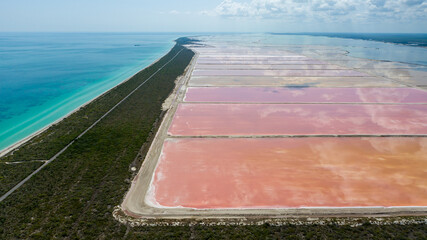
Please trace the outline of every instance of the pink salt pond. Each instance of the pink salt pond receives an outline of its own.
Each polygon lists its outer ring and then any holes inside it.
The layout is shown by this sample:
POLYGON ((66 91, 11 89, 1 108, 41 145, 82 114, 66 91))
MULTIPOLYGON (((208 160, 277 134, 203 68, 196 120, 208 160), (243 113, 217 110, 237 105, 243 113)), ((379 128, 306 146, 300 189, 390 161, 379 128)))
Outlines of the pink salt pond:
POLYGON ((427 135, 427 105, 376 105, 366 104, 362 105, 344 104, 199 104, 187 103, 179 105, 168 133, 175 136, 212 136, 283 135, 427 135))
POLYGON ((225 65, 203 64, 199 64, 195 66, 197 70, 253 70, 307 70, 328 70, 347 69, 345 68, 340 66, 334 65, 325 65, 327 64, 321 65, 308 64, 306 65, 301 64, 299 65, 289 65, 291 64, 281 65, 277 64, 273 65, 260 65, 262 64, 254 65, 240 65, 236 64, 232 65, 225 65))
POLYGON ((328 64, 326 63, 321 61, 315 60, 198 60, 197 63, 202 64, 241 64, 239 65, 246 64, 264 64, 262 65, 269 64, 328 64))
POLYGON ((427 180, 425 173, 427 166, 427 138, 269 138, 247 139, 201 138, 203 139, 166 139, 146 200, 147 203, 155 207, 182 207, 200 209, 226 209, 263 208, 267 209, 311 207, 368 207, 427 206, 427 180))
POLYGON ((304 56, 262 56, 252 55, 250 56, 243 56, 245 57, 239 56, 202 56, 197 59, 199 61, 302 61, 313 60, 315 59, 310 59, 304 56))
POLYGON ((422 90, 407 88, 295 88, 273 87, 193 87, 188 89, 185 99, 186 102, 225 102, 236 103, 240 102, 253 103, 427 103, 427 92, 422 90))
POLYGON ((308 77, 312 76, 321 77, 359 77, 370 76, 365 73, 355 71, 351 70, 339 70, 341 69, 335 70, 250 70, 236 70, 229 69, 225 70, 196 70, 193 72, 193 76, 291 76, 308 77))

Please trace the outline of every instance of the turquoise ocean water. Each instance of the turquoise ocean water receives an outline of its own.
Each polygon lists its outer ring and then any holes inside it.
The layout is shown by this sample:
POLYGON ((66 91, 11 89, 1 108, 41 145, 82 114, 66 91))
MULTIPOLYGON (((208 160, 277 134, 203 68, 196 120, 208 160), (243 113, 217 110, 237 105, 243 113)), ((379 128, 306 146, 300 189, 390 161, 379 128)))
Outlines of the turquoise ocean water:
MULTIPOLYGON (((173 39, 189 34, 156 34, 140 33, 128 34, 96 33, 0 33, 0 150, 30 135, 66 115, 83 104, 116 85, 151 63, 169 51, 174 44, 173 39)), ((279 35, 265 34, 232 34, 218 35, 213 36, 222 40, 229 38, 230 42, 248 43, 259 42, 263 45, 268 45, 272 47, 290 45, 316 45, 329 46, 347 51, 350 56, 380 60, 402 62, 419 66, 419 70, 425 71, 427 67, 427 48, 418 47, 358 39, 341 38, 336 36, 279 35)), ((405 35, 401 35, 398 40, 405 41, 405 35)))
POLYGON ((0 150, 26 137, 56 121, 80 106, 106 91, 150 64, 168 52, 173 46, 178 34, 156 34, 142 33, 138 34, 84 33, 0 33, 0 150))

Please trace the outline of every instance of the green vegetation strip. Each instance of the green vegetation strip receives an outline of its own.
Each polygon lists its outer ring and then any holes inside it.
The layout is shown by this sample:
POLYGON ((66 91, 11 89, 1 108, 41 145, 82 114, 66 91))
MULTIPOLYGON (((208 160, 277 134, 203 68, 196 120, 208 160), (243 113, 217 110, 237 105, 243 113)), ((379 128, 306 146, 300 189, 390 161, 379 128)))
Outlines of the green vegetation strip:
POLYGON ((14 164, 10 164, 0 163, 0 196, 7 192, 8 191, 18 183, 16 182, 28 176, 31 172, 33 172, 43 164, 43 162, 24 162, 26 163, 14 164))

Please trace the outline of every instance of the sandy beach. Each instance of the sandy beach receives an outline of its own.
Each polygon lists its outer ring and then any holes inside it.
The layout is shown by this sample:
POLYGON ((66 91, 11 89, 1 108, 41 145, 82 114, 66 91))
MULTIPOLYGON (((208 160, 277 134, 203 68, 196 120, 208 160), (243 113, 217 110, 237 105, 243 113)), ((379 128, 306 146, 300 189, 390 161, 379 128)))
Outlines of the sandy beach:
POLYGON ((86 102, 64 116, 48 125, 30 135, 7 147, 1 150, 0 151, 0 157, 2 157, 16 150, 21 146, 48 129, 52 126, 60 122, 74 113, 78 111, 82 108, 86 106, 100 97, 104 95, 115 88, 131 79, 133 77, 140 72, 158 62, 165 55, 163 55, 157 59, 149 65, 139 70, 131 76, 125 79, 119 83, 115 86, 111 88, 96 96, 92 99, 86 102))

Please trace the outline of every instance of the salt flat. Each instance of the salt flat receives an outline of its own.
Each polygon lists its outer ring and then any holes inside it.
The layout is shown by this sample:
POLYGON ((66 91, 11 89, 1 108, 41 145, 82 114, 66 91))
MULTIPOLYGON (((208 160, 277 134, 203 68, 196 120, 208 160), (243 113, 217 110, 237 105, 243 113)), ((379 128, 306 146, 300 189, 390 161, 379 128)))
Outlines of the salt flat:
POLYGON ((299 216, 363 216, 418 215, 427 213, 427 183, 424 171, 427 166, 427 92, 421 89, 426 74, 412 65, 393 62, 385 62, 351 57, 339 49, 319 46, 291 46, 273 47, 257 43, 243 43, 200 38, 206 46, 187 46, 197 53, 186 75, 178 81, 177 89, 171 97, 175 99, 168 112, 144 162, 121 206, 124 213, 135 218, 236 217, 263 216, 276 217, 299 216))

